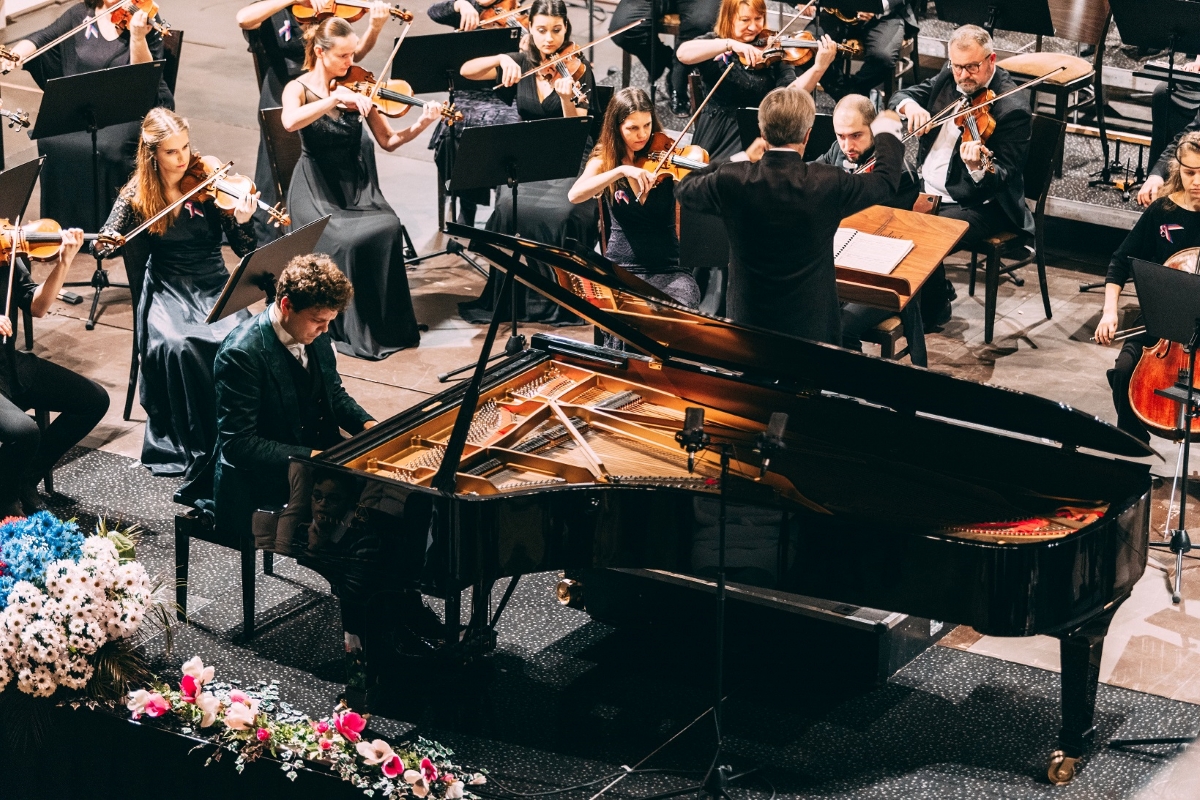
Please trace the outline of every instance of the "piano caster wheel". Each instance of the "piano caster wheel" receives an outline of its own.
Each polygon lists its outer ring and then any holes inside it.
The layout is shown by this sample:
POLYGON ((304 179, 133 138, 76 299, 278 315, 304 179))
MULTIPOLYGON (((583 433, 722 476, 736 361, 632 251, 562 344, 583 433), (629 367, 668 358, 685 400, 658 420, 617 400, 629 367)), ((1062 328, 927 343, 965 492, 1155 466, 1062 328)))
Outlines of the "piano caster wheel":
POLYGON ((582 610, 585 608, 583 585, 581 582, 563 577, 556 586, 555 593, 557 601, 562 605, 572 608, 582 610))
POLYGON ((1059 750, 1051 754, 1047 772, 1047 778, 1054 785, 1059 786, 1068 784, 1073 780, 1079 759, 1068 757, 1063 751, 1059 750))

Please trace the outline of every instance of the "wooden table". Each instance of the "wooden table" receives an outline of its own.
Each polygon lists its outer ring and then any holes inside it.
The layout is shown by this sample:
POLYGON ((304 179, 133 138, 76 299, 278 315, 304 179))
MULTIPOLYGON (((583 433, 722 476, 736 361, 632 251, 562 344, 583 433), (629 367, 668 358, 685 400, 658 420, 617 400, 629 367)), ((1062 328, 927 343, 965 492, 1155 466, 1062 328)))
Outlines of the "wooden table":
POLYGON ((840 267, 836 267, 838 295, 844 301, 851 301, 899 313, 905 308, 947 255, 951 253, 968 228, 967 222, 881 206, 873 206, 842 220, 841 226, 872 234, 914 241, 914 247, 893 271, 885 275, 840 267))

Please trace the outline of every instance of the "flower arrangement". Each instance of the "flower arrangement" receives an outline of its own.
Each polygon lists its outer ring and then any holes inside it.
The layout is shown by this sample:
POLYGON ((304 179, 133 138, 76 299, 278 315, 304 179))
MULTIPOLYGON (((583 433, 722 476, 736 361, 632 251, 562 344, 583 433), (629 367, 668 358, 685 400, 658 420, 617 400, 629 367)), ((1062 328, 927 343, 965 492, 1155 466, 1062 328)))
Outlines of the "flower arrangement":
POLYGON ((62 522, 45 510, 26 518, 8 518, 0 522, 0 694, 15 680, 18 691, 40 698, 51 697, 59 687, 76 691, 87 689, 98 672, 103 678, 93 696, 101 697, 124 693, 124 680, 144 675, 144 667, 129 641, 154 607, 154 589, 142 565, 132 559, 132 547, 127 536, 100 527, 96 535, 84 536, 73 521, 62 522))
POLYGON ((480 772, 467 772, 450 761, 453 752, 436 743, 419 737, 416 743, 394 747, 382 738, 367 742, 363 735, 369 719, 341 705, 328 717, 315 721, 280 702, 274 684, 261 684, 258 690, 245 690, 229 684, 214 682, 215 670, 195 657, 184 663, 178 690, 162 684, 130 692, 127 705, 134 719, 172 717, 181 724, 183 733, 204 736, 217 748, 209 763, 225 752, 235 753, 237 770, 265 755, 277 759, 290 780, 305 761, 327 767, 371 797, 377 792, 384 798, 427 800, 461 800, 475 797, 467 787, 484 784, 487 778, 480 772))

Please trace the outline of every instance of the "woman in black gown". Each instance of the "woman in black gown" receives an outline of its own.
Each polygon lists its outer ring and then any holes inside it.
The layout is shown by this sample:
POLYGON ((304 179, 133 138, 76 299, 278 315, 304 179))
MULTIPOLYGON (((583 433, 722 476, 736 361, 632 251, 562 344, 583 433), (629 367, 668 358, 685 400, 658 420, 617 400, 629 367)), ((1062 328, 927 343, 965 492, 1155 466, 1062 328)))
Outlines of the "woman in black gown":
POLYGON ((427 103, 415 124, 396 132, 367 97, 340 86, 330 92, 329 86, 349 70, 359 40, 348 23, 334 16, 310 28, 306 35, 305 73, 284 87, 282 121, 287 130, 300 131, 303 151, 290 183, 288 206, 294 225, 300 226, 332 214, 317 249, 329 254, 351 281, 355 291, 350 306, 331 324, 330 333, 340 353, 379 360, 401 349, 418 346, 420 338, 405 271, 401 223, 380 190, 374 151, 375 142, 389 153, 412 139, 441 116, 441 103, 427 103))
MULTIPOLYGON (((38 153, 47 157, 41 172, 41 216, 55 219, 65 227, 77 227, 90 231, 96 230, 103 218, 103 211, 109 208, 134 169, 140 123, 134 121, 100 129, 97 138, 103 206, 96 210, 93 181, 91 135, 81 132, 38 139, 38 153)), ((130 64, 144 63, 164 58, 162 38, 144 12, 134 14, 126 30, 120 33, 106 15, 24 66, 41 87, 48 80, 130 64)), ((71 6, 54 23, 9 46, 16 55, 23 58, 80 24, 90 15, 115 5, 121 0, 85 0, 82 4, 71 6)), ((173 98, 165 82, 159 82, 158 106, 174 108, 173 98)))
MULTIPOLYGON (((465 128, 519 122, 520 118, 514 105, 511 91, 503 97, 492 89, 493 81, 473 82, 459 79, 455 84, 454 102, 456 110, 463 114, 463 119, 452 126, 440 122, 431 137, 429 147, 433 149, 440 176, 449 175, 451 170, 451 132, 457 141, 465 128)), ((480 11, 494 4, 497 0, 442 0, 429 7, 427 12, 432 21, 463 31, 475 30, 479 25, 480 11)), ((467 190, 457 196, 459 212, 457 222, 474 226, 477 205, 490 203, 491 189, 467 190)))
POLYGON ((617 92, 608 105, 597 144, 582 174, 575 182, 568 195, 572 203, 589 203, 599 196, 607 223, 608 235, 605 250, 606 257, 644 280, 684 306, 695 308, 701 300, 700 290, 691 272, 680 267, 673 179, 668 177, 655 184, 648 170, 632 165, 635 159, 646 156, 653 134, 663 130, 649 97, 641 88, 631 87, 617 92))
MULTIPOLYGON (((217 349, 226 334, 250 316, 245 310, 210 325, 206 320, 229 276, 221 251, 223 235, 238 256, 251 252, 256 245, 250 220, 256 207, 256 195, 246 195, 232 213, 221 210, 211 201, 189 200, 145 231, 150 258, 137 313, 138 350, 140 357, 140 402, 148 415, 141 461, 154 475, 192 475, 216 442, 216 418, 213 371, 217 349)), ((142 122, 134 175, 120 193, 100 234, 119 242, 128 233, 184 194, 179 185, 193 159, 187 122, 170 110, 153 109, 142 122)), ((96 249, 103 257, 113 254, 111 246, 98 244, 96 249)))
POLYGON ((813 93, 819 81, 836 56, 836 44, 827 36, 823 37, 810 68, 798 77, 792 66, 782 62, 762 67, 762 49, 754 44, 759 38, 766 25, 766 0, 723 0, 714 32, 678 45, 677 58, 684 65, 697 65, 706 91, 711 91, 732 60, 734 66, 705 107, 696 123, 692 143, 704 148, 714 162, 724 161, 743 149, 737 125, 736 110, 743 107, 756 107, 772 89, 792 85, 813 93))
MULTIPOLYGON (((304 30, 307 24, 301 22, 291 11, 293 5, 312 5, 309 0, 260 0, 238 10, 236 20, 250 44, 262 71, 258 110, 280 107, 283 87, 304 71, 304 30)), ((260 144, 253 179, 265 203, 272 206, 284 199, 277 196, 265 136, 260 129, 260 144)), ((368 29, 359 42, 355 55, 355 62, 361 61, 373 48, 381 31, 390 17, 387 3, 379 0, 371 6, 368 29)), ((281 236, 284 231, 270 223, 269 218, 257 214, 254 219, 255 230, 260 246, 281 236)))
MULTIPOLYGON (((536 73, 521 79, 523 73, 554 57, 571 43, 571 27, 564 0, 534 0, 529 10, 530 34, 521 50, 514 56, 504 54, 468 60, 459 73, 469 80, 490 80, 516 89, 516 107, 521 120, 527 121, 558 117, 588 116, 588 106, 576 103, 575 81, 563 77, 551 82, 536 73)), ((575 205, 566 198, 575 178, 521 184, 519 191, 519 234, 532 240, 560 246, 582 247, 591 250, 596 244, 597 210, 594 205, 575 205)), ((538 294, 517 286, 517 311, 519 319, 554 324, 579 324, 578 317, 538 294)), ((477 300, 459 305, 460 313, 468 322, 490 322, 502 277, 493 269, 483 293, 477 300)), ((494 212, 487 224, 488 230, 512 233, 511 192, 500 191, 494 212)), ((587 96, 589 107, 594 96, 595 80, 590 64, 583 58, 584 71, 578 82, 580 93, 587 96)), ((501 304, 501 314, 508 314, 506 302, 501 304)))

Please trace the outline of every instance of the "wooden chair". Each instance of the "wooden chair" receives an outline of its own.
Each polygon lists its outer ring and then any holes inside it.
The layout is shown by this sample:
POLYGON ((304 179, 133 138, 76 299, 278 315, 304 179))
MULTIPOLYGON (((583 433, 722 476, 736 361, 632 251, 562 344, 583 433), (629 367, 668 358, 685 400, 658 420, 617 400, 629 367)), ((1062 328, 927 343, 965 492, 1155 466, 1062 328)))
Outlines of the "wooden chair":
MULTIPOLYGON (((1094 46, 1095 52, 1092 60, 1061 53, 1041 52, 1042 36, 1037 37, 1036 52, 1018 54, 998 62, 1018 83, 1041 76, 1064 66, 1064 71, 1031 90, 1031 109, 1037 111, 1039 94, 1049 94, 1054 98, 1055 108, 1054 117, 1065 123, 1069 114, 1094 105, 1105 164, 1109 161, 1105 120, 1102 69, 1107 34, 1112 17, 1107 0, 1084 2, 1080 0, 1049 0, 1050 14, 1056 30, 1056 37, 1094 46)), ((1055 155, 1054 176, 1062 177, 1062 142, 1055 155)))
MULTIPOLYGON (((1006 246, 1025 237, 1022 233, 1004 232, 990 237, 977 249, 972 250, 969 272, 969 294, 974 296, 978 257, 981 253, 986 257, 985 276, 985 315, 984 342, 991 343, 993 337, 998 285, 1002 275, 1010 275, 1017 269, 1032 263, 1036 263, 1046 319, 1053 318, 1047 284, 1044 241, 1045 211, 1055 157, 1063 141, 1066 123, 1062 120, 1035 114, 1033 118, 1029 155, 1024 172, 1025 198, 1036 202, 1033 214, 1035 225, 1033 253, 1009 265, 1002 264, 1001 253, 1006 246)), ((1012 276, 1019 286, 1024 282, 1012 276)))
POLYGON ((299 132, 288 132, 281 121, 282 108, 268 108, 260 110, 261 127, 270 161, 272 173, 278 197, 283 201, 287 197, 293 172, 301 154, 301 140, 299 132))
MULTIPOLYGON (((652 31, 651 38, 656 38, 658 33, 674 36, 678 45, 678 40, 681 22, 679 14, 666 14, 657 20, 657 31, 652 31)), ((628 51, 622 49, 622 68, 621 89, 629 86, 630 80, 632 57, 628 51)))
POLYGON ((140 364, 138 316, 138 310, 150 256, 148 237, 137 237, 122 247, 122 256, 130 290, 133 313, 131 363, 123 416, 124 421, 130 420, 137 387, 140 364))
POLYGON ((176 84, 179 68, 179 64, 184 35, 184 30, 172 28, 170 36, 163 37, 164 59, 163 80, 174 96, 176 89, 176 84))

